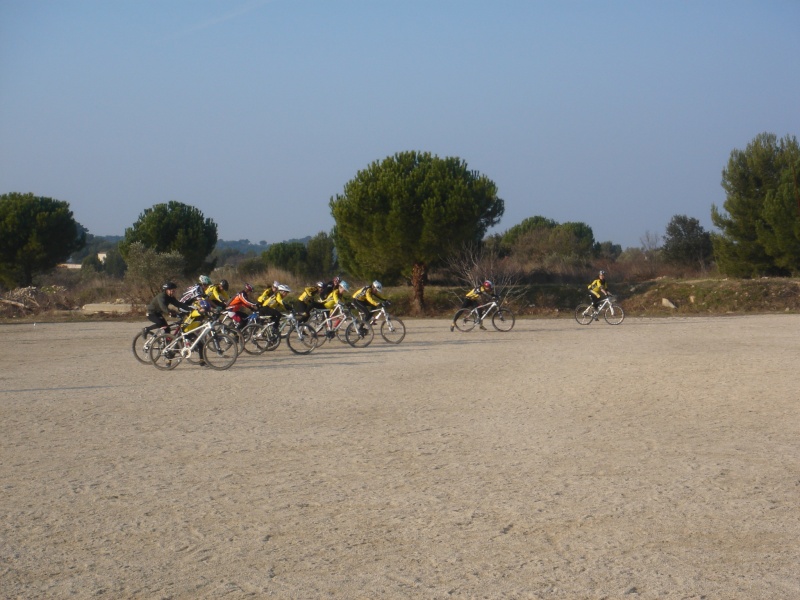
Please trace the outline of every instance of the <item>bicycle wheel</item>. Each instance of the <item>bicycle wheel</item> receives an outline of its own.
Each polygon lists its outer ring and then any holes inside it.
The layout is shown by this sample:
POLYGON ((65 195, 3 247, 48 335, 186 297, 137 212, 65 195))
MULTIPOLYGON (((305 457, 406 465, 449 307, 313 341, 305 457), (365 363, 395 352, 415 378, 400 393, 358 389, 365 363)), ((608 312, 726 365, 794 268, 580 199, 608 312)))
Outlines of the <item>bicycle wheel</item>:
POLYGON ((462 332, 468 332, 475 328, 478 321, 476 313, 472 309, 466 308, 458 310, 455 316, 454 324, 457 329, 462 332))
POLYGON ((349 344, 353 347, 361 348, 366 347, 371 343, 374 338, 374 330, 368 323, 361 321, 351 321, 348 325, 345 331, 345 338, 348 344, 349 344))
POLYGON ((608 308, 604 312, 604 318, 607 323, 611 325, 616 325, 621 324, 624 319, 624 312, 621 306, 614 304, 610 304, 608 308))
POLYGON ((222 333, 211 331, 203 340, 203 357, 205 362, 208 367, 218 370, 224 370, 230 368, 236 361, 238 357, 238 344, 236 338, 228 333, 222 333))
POLYGON ((171 334, 162 332, 154 337, 151 342, 150 349, 150 361, 158 370, 171 370, 177 367, 183 359, 179 349, 183 339, 180 336, 176 337, 171 334))
POLYGON ((253 322, 247 324, 241 332, 244 341, 243 350, 246 353, 251 354, 260 354, 264 351, 260 349, 255 343, 253 338, 257 336, 262 326, 257 323, 253 322))
POLYGON ((352 323, 356 323, 352 317, 345 317, 340 323, 335 332, 335 336, 341 343, 345 344, 349 344, 346 334, 348 328, 352 323))
POLYGON ((317 337, 317 347, 321 346, 329 339, 335 336, 335 333, 327 328, 325 322, 320 323, 322 324, 316 324, 306 323, 314 329, 317 337))
POLYGON ((495 329, 499 331, 506 332, 510 331, 513 327, 515 323, 515 317, 512 311, 507 308, 499 308, 492 316, 492 323, 495 329))
POLYGON ((220 333, 229 335, 233 337, 237 343, 238 348, 237 349, 240 353, 244 348, 244 338, 241 332, 237 327, 235 322, 227 317, 224 319, 217 322, 214 326, 214 330, 220 333))
POLYGON ((262 326, 252 335, 251 340, 252 344, 256 347, 257 351, 256 353, 260 354, 266 351, 273 351, 278 348, 281 342, 281 337, 275 330, 271 323, 262 326))
POLYGON ((134 337, 132 343, 132 349, 134 356, 140 363, 147 364, 151 362, 149 353, 152 340, 155 336, 152 330, 148 332, 146 339, 143 339, 143 334, 140 330, 134 337))
POLYGON ((589 325, 593 321, 594 317, 594 312, 593 307, 589 304, 579 304, 575 311, 575 318, 578 323, 582 325, 589 325))
POLYGON ((317 344, 317 335, 313 328, 306 323, 302 323, 293 328, 287 335, 286 340, 288 346, 293 353, 303 355, 308 354, 316 348, 317 344))
POLYGON ((387 343, 398 344, 404 339, 406 332, 405 326, 401 319, 394 317, 386 317, 388 318, 381 323, 380 334, 387 343))

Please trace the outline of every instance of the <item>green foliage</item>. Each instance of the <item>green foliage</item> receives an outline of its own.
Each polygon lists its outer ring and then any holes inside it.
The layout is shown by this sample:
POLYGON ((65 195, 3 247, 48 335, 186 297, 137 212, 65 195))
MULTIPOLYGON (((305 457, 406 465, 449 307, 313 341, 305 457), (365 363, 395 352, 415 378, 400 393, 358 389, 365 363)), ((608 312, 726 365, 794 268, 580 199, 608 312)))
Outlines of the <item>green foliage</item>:
POLYGON ((127 265, 120 252, 118 246, 115 246, 107 251, 105 260, 103 263, 103 272, 108 276, 119 279, 123 278, 127 269, 127 265))
POLYGON ((410 274, 415 265, 422 271, 445 255, 469 243, 480 243, 487 229, 498 222, 504 211, 503 201, 497 197, 496 185, 486 177, 468 169, 465 162, 455 156, 442 159, 431 154, 410 151, 396 154, 381 161, 375 161, 345 185, 343 194, 330 199, 330 209, 336 224, 333 235, 341 268, 363 279, 378 277, 390 278, 401 273, 410 274))
POLYGON ((717 265, 722 273, 739 277, 767 275, 787 275, 796 270, 800 256, 800 233, 798 222, 800 215, 800 194, 798 190, 798 173, 800 169, 800 151, 796 138, 788 136, 780 140, 773 134, 761 133, 743 150, 734 150, 723 173, 722 185, 727 194, 722 211, 713 205, 711 215, 714 224, 721 232, 711 236, 717 265))
POLYGON ((217 239, 217 225, 213 220, 204 218, 203 213, 196 208, 176 201, 171 201, 166 204, 157 204, 143 212, 135 224, 130 228, 126 229, 124 238, 120 245, 120 250, 130 266, 130 249, 133 243, 139 242, 156 253, 167 253, 178 252, 184 259, 185 274, 192 274, 209 268, 205 261, 216 245, 217 239))
POLYGON ((582 222, 569 222, 560 224, 551 219, 538 216, 526 219, 520 224, 509 229, 502 237, 502 245, 515 259, 518 264, 527 264, 529 269, 540 268, 554 263, 576 265, 588 263, 593 257, 596 245, 591 227, 582 222))
POLYGON ((296 273, 302 273, 305 271, 307 258, 307 248, 302 242, 283 242, 282 243, 272 244, 266 252, 262 253, 262 259, 267 267, 273 267, 296 273))
POLYGON ((75 220, 67 202, 36 196, 32 194, 10 193, 0 195, 0 282, 12 287, 16 285, 29 286, 35 274, 46 272, 67 259, 71 254, 85 245, 85 231, 75 220))
POLYGON ((324 277, 339 270, 336 258, 335 246, 333 238, 324 232, 320 232, 308 241, 307 247, 306 266, 306 275, 314 277, 324 277))
POLYGON ((516 245, 517 241, 522 237, 527 235, 532 231, 540 232, 549 230, 557 227, 558 223, 554 220, 540 216, 534 216, 525 219, 518 224, 508 229, 502 236, 502 242, 505 247, 510 248, 516 245))
POLYGON ((704 269, 712 257, 713 251, 710 233, 705 231, 698 219, 689 217, 685 215, 674 215, 667 226, 662 247, 662 255, 665 261, 672 264, 699 266, 704 269))
POLYGON ((139 300, 148 300, 158 292, 163 282, 171 280, 176 281, 185 270, 185 258, 177 251, 161 253, 147 247, 141 242, 133 242, 128 249, 127 263, 128 267, 125 278, 139 294, 139 300))

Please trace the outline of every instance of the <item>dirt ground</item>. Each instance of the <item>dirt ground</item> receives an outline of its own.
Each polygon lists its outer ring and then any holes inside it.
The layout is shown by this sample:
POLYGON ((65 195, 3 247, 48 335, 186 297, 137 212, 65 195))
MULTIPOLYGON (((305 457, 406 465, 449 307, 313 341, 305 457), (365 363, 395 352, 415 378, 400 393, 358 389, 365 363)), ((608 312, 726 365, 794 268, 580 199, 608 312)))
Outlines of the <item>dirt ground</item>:
POLYGON ((408 320, 406 341, 395 347, 378 340, 364 350, 332 342, 308 356, 295 356, 284 346, 265 356, 243 356, 229 371, 216 372, 186 364, 169 373, 136 363, 129 347, 138 323, 26 324, 0 326, 9 351, 0 358, 0 593, 3 598, 486 598, 639 598, 800 599, 800 461, 797 357, 800 316, 778 315, 719 318, 628 319, 616 328, 601 322, 582 328, 570 318, 519 321, 512 332, 451 333, 446 320, 408 320))

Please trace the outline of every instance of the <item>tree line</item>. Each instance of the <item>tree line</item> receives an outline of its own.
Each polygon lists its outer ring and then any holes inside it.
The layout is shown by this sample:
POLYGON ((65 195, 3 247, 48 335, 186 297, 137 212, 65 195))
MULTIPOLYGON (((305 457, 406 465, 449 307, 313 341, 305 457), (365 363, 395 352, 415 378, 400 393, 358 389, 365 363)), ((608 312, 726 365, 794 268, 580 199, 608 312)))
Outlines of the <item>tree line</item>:
MULTIPOLYGON (((292 241, 269 245, 259 254, 218 247, 217 224, 194 207, 173 200, 147 208, 116 244, 111 243, 103 264, 88 250, 84 256, 84 267, 143 282, 154 273, 194 276, 212 271, 222 261, 233 261, 244 276, 273 266, 309 279, 340 271, 362 279, 379 278, 389 283, 405 280, 412 285, 414 306, 421 309, 431 272, 466 251, 480 250, 493 264, 523 272, 539 269, 544 271, 612 264, 634 256, 704 270, 715 266, 721 274, 739 277, 797 274, 800 263, 800 151, 795 137, 762 133, 743 150, 733 150, 721 180, 727 196, 722 207, 711 206, 711 218, 719 232, 706 232, 696 218, 676 214, 666 227, 663 244, 647 235, 640 249, 624 249, 610 241, 598 242, 588 224, 580 222, 559 223, 542 216, 533 216, 499 234, 486 236, 487 229, 498 224, 504 212, 504 201, 498 197, 496 184, 457 157, 440 158, 425 152, 402 152, 370 164, 345 185, 342 193, 330 198, 329 207, 335 223, 332 232, 320 232, 304 241, 292 241)), ((35 275, 47 271, 86 248, 98 248, 97 240, 75 220, 67 202, 20 193, 0 195, 0 286, 30 285, 35 275)))

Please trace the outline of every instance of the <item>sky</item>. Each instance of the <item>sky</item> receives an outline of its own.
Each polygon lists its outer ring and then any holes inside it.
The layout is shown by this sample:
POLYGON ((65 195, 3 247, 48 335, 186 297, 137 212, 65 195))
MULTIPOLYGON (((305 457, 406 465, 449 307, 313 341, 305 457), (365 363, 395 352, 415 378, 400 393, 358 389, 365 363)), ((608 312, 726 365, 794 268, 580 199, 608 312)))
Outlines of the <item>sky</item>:
POLYGON ((496 183, 506 213, 491 233, 501 233, 531 216, 589 224, 597 240, 638 248, 646 235, 662 235, 673 215, 688 215, 711 231, 710 208, 726 201, 720 178, 733 150, 743 150, 759 133, 800 136, 800 2, 796 0, 229 0, 0 0, 0 193, 22 192, 68 201, 75 219, 95 235, 121 235, 152 205, 174 200, 194 206, 217 223, 219 239, 274 243, 330 231, 334 224, 328 204, 361 169, 402 151, 426 151, 443 158, 456 156, 496 183))

